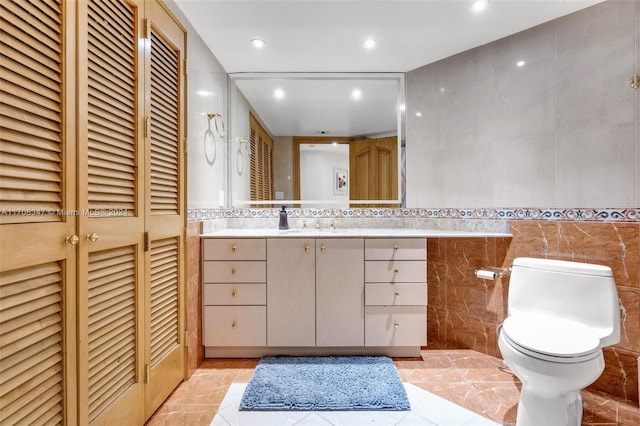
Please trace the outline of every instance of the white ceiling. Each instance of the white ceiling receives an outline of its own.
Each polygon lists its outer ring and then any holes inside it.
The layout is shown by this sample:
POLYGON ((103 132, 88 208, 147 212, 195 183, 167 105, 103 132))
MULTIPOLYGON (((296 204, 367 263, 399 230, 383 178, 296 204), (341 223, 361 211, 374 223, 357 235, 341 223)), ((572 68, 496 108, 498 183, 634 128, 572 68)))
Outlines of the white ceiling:
MULTIPOLYGON (((504 37, 597 3, 603 0, 492 0, 484 13, 471 12, 472 0, 175 0, 194 28, 228 73, 253 72, 405 72, 504 37), (249 42, 256 37, 266 41, 266 47, 257 51, 249 42), (378 41, 377 47, 371 50, 364 49, 362 44, 369 37, 378 41)), ((281 128, 275 134, 295 130, 290 127, 286 130, 273 121, 264 120, 268 127, 281 128)), ((268 97, 261 100, 253 99, 245 94, 252 105, 276 102, 268 97)), ((290 105, 288 114, 304 110, 298 106, 290 105)), ((296 120, 302 122, 313 119, 307 116, 296 120)), ((319 123, 309 127, 319 128, 323 126, 319 123)), ((334 110, 340 106, 336 101, 334 110)))

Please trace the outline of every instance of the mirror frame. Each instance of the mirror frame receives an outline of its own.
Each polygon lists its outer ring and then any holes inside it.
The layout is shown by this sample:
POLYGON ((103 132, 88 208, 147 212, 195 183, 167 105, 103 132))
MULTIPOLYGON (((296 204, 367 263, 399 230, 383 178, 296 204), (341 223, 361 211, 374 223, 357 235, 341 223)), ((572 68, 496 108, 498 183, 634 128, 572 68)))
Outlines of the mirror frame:
MULTIPOLYGON (((240 80, 280 80, 285 79, 312 80, 316 79, 325 80, 370 80, 397 81, 397 103, 398 107, 396 111, 398 179, 397 199, 387 200, 348 200, 349 206, 365 205, 392 206, 402 205, 404 198, 402 183, 405 179, 405 171, 402 165, 402 150, 405 146, 405 122, 406 82, 405 73, 396 72, 380 73, 312 73, 304 72, 282 73, 265 73, 255 72, 243 73, 228 73, 228 117, 227 121, 228 127, 227 139, 229 146, 227 150, 227 205, 233 208, 247 208, 251 206, 263 206, 267 207, 284 205, 303 206, 307 204, 316 206, 321 205, 332 207, 338 204, 345 205, 343 200, 302 200, 298 199, 282 200, 264 200, 260 201, 248 200, 234 200, 234 180, 238 178, 233 173, 233 162, 234 145, 240 142, 236 140, 247 136, 234 134, 235 107, 238 88, 236 82, 240 80)), ((293 165, 298 167, 293 173, 299 173, 299 158, 293 165)), ((286 135, 293 137, 301 135, 286 135)))

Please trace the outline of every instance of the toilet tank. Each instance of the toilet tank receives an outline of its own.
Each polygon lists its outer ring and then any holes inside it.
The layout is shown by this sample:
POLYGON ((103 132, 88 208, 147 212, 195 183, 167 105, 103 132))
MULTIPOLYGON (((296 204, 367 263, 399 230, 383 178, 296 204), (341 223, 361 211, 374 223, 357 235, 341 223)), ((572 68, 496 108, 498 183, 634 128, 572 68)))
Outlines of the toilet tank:
POLYGON ((508 296, 508 315, 515 315, 519 313, 555 316, 583 323, 592 329, 600 339, 602 347, 618 343, 620 336, 620 315, 617 291, 611 270, 608 266, 558 260, 531 258, 516 258, 513 263, 508 296))

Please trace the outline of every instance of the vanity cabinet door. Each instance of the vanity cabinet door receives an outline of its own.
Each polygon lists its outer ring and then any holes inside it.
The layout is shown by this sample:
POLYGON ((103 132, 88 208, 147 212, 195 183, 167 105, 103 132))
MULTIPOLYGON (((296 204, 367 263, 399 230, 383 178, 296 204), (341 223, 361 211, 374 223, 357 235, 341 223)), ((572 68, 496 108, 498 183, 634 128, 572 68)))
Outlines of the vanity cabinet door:
POLYGON ((267 346, 286 346, 295 347, 315 345, 315 245, 313 239, 281 238, 267 240, 267 346))
POLYGON ((316 239, 316 346, 364 346, 364 239, 350 239, 334 238, 332 239, 316 239))

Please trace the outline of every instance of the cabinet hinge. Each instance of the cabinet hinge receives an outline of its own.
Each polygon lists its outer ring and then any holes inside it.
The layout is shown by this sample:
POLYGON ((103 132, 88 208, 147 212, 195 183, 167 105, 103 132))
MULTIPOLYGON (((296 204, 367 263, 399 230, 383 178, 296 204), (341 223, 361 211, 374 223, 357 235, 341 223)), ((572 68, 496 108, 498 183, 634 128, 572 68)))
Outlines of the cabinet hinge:
POLYGON ((185 57, 184 62, 183 69, 183 73, 184 75, 188 75, 188 61, 185 57))
POLYGON ((189 348, 188 331, 189 330, 185 330, 184 333, 184 344, 183 344, 185 348, 189 348))
POLYGON ((143 38, 148 39, 152 38, 151 37, 151 23, 149 19, 147 18, 145 19, 144 20, 144 31, 143 38))
POLYGON ((149 233, 150 232, 146 231, 144 233, 144 251, 147 252, 149 251, 150 247, 149 233))
POLYGON ((151 119, 149 116, 145 116, 144 121, 144 136, 145 138, 149 138, 151 133, 151 119))
POLYGON ((144 382, 145 384, 149 384, 150 378, 150 364, 145 364, 145 375, 144 382))

